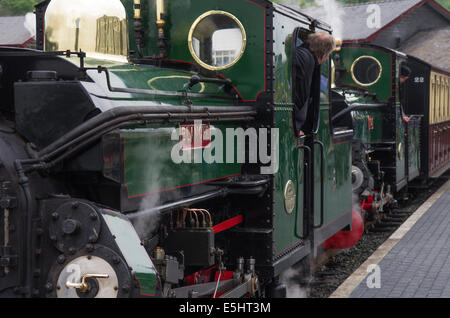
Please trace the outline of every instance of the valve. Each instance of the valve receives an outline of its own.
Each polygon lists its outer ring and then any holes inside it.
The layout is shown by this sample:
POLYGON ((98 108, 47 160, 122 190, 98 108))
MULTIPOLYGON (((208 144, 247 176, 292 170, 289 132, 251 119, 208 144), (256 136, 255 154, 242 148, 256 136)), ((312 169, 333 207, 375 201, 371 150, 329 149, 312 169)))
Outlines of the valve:
POLYGON ((81 283, 73 283, 69 281, 66 282, 66 287, 69 288, 74 288, 79 290, 80 292, 85 293, 89 291, 89 284, 85 281, 89 278, 109 278, 109 275, 107 274, 87 274, 83 276, 81 280, 81 283))

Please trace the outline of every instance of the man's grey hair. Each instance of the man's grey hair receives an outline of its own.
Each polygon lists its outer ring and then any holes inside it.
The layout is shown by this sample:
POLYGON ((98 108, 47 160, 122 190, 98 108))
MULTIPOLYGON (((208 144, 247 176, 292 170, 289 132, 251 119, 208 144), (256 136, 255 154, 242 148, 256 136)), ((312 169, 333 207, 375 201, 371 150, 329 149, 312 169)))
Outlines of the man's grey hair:
POLYGON ((330 55, 336 47, 336 41, 333 36, 327 33, 323 32, 318 32, 309 35, 307 41, 309 45, 310 50, 319 58, 330 55))

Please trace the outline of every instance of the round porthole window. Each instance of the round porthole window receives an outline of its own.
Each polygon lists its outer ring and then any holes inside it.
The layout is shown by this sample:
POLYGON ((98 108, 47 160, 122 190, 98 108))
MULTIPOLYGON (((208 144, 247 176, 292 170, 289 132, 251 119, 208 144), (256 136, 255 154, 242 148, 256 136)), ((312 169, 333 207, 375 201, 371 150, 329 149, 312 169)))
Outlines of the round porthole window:
POLYGON ((236 64, 242 56, 245 50, 247 40, 244 28, 240 21, 234 16, 228 12, 215 10, 207 12, 199 17, 194 23, 190 29, 188 41, 190 51, 196 62, 206 69, 213 70, 222 70, 230 67, 236 64))
POLYGON ((351 74, 354 81, 358 84, 362 86, 371 86, 378 82, 381 77, 382 73, 382 66, 380 62, 375 58, 371 56, 362 56, 357 59, 354 62, 351 69, 351 74))

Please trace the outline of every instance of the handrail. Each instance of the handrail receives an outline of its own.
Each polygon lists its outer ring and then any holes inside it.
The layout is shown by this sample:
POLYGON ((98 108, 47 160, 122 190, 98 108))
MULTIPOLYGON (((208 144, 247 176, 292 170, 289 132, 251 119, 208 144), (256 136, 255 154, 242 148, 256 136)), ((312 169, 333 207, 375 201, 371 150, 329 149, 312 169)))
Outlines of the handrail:
POLYGON ((321 186, 321 200, 320 225, 317 226, 313 225, 314 229, 317 229, 322 227, 324 223, 324 178, 325 170, 324 166, 325 156, 325 149, 324 145, 321 141, 317 140, 314 141, 315 146, 316 144, 320 146, 321 150, 321 174, 320 178, 321 186))
POLYGON ((387 104, 363 104, 357 103, 359 104, 353 104, 347 108, 344 109, 334 116, 332 118, 332 122, 336 121, 336 120, 344 115, 353 111, 364 110, 374 110, 382 108, 387 106, 387 104))
MULTIPOLYGON (((300 145, 297 149, 298 158, 297 159, 297 177, 299 174, 299 166, 298 168, 299 162, 299 156, 300 150, 304 150, 305 153, 307 153, 308 159, 308 165, 307 169, 305 169, 306 178, 305 178, 307 181, 304 186, 306 190, 304 191, 310 191, 311 181, 311 166, 310 164, 312 160, 312 153, 311 148, 305 145, 300 145)), ((298 234, 298 222, 296 222, 295 232, 295 236, 303 240, 304 240, 309 236, 309 232, 307 231, 301 235, 298 234)), ((310 199, 309 193, 305 195, 305 196, 308 201, 307 200, 309 206, 304 206, 304 211, 306 207, 308 212, 311 211, 311 205, 309 201, 310 199)), ((300 188, 297 184, 296 194, 297 192, 297 201, 300 196, 299 195, 299 188, 300 188)), ((299 207, 297 207, 297 212, 296 216, 298 217, 298 213, 299 207)), ((304 166, 305 168, 304 159, 303 161, 304 166)))
POLYGON ((109 91, 112 92, 122 93, 137 94, 159 96, 157 95, 163 96, 182 97, 205 98, 210 98, 227 100, 231 100, 234 98, 227 96, 228 97, 216 95, 195 93, 191 93, 179 91, 175 92, 176 91, 169 91, 155 90, 135 88, 125 88, 113 87, 111 83, 110 74, 109 70, 105 67, 99 66, 96 68, 84 68, 81 70, 86 71, 91 70, 95 70, 99 73, 105 73, 106 79, 106 83, 109 91))

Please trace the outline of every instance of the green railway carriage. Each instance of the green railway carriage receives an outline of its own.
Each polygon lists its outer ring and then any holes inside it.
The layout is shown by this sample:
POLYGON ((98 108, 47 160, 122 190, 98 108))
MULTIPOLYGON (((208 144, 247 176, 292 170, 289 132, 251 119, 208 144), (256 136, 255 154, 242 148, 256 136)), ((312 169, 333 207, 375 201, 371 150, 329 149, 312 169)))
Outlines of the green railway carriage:
POLYGON ((332 116, 342 109, 342 103, 332 103, 332 59, 322 64, 320 98, 315 101, 309 120, 313 128, 300 139, 294 134, 292 93, 297 84, 292 80, 294 51, 313 31, 332 32, 329 26, 292 9, 263 0, 192 1, 184 0, 121 0, 76 1, 50 0, 36 6, 38 51, 0 48, 0 174, 1 230, 0 295, 6 297, 205 297, 282 296, 284 291, 278 280, 284 270, 303 261, 306 272, 320 247, 338 232, 350 234, 355 217, 352 208, 351 156, 353 131, 350 114, 341 116, 339 125, 333 125, 332 116))

